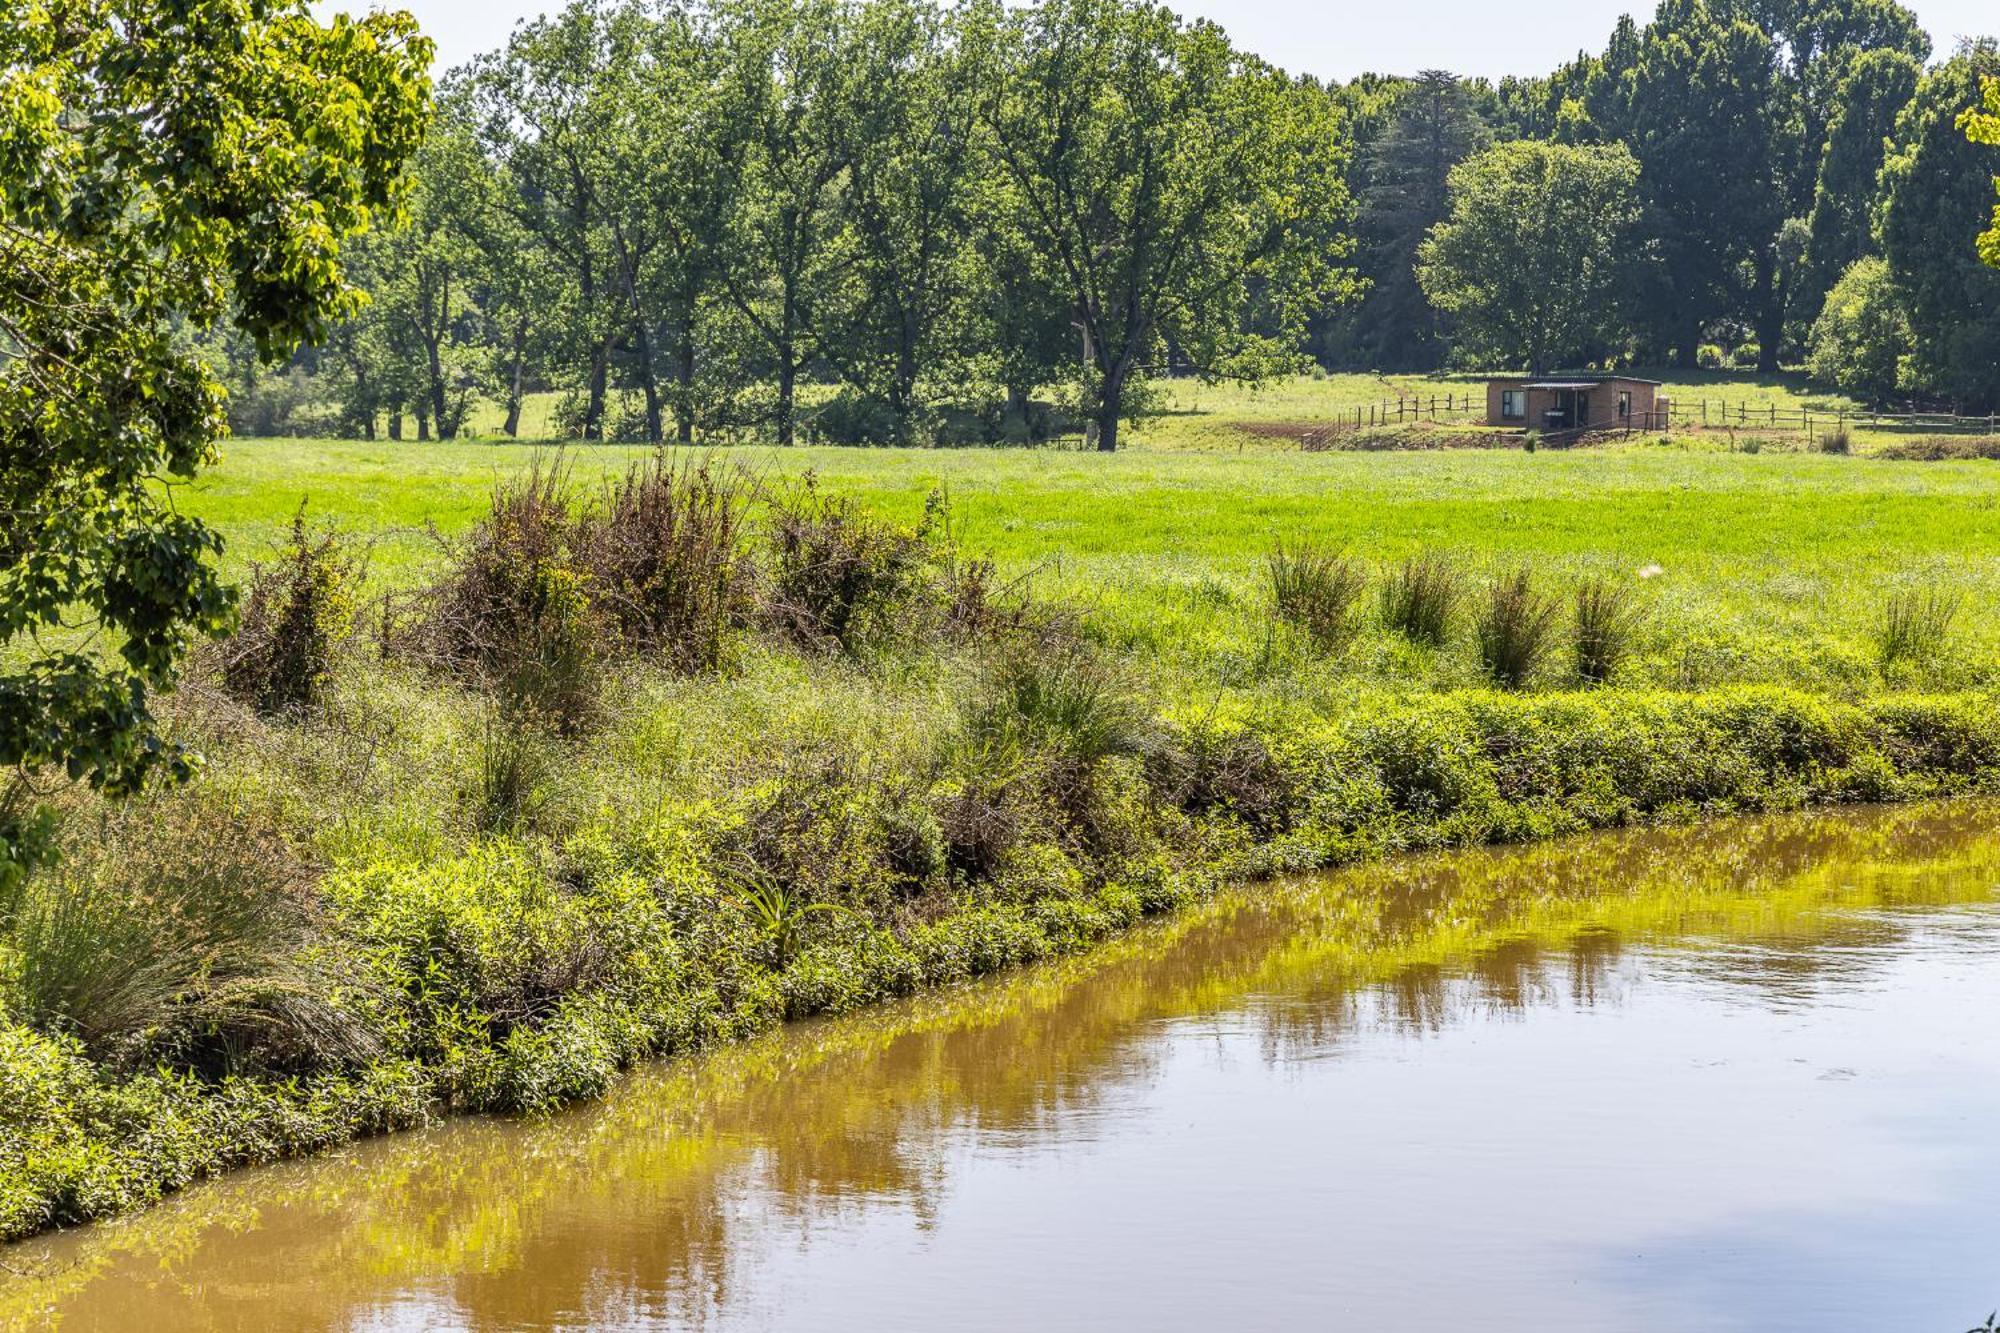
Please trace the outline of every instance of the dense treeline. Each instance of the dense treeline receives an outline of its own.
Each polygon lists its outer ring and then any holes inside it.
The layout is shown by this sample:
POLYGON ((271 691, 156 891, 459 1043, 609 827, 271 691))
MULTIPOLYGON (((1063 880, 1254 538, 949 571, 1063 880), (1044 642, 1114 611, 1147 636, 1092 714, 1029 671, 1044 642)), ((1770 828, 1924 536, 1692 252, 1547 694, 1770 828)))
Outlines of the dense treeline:
POLYGON ((554 429, 584 439, 1030 440, 1073 425, 1109 449, 1159 372, 1255 378, 1306 368, 1424 370, 1453 365, 1809 366, 1827 382, 1874 399, 1917 398, 1987 410, 2000 401, 2000 275, 1979 262, 2000 155, 1969 118, 2000 61, 1993 43, 1970 43, 1938 63, 1913 13, 1890 0, 1664 0, 1649 25, 1621 20, 1606 47, 1543 78, 1484 83, 1436 71, 1329 87, 1289 76, 1232 47, 1221 30, 1133 0, 1053 0, 1028 8, 905 0, 719 0, 691 5, 581 3, 518 30, 506 47, 445 76, 405 229, 367 240, 359 258, 371 305, 275 378, 237 354, 237 429, 451 438, 482 399, 517 433, 529 392, 558 393, 554 429))

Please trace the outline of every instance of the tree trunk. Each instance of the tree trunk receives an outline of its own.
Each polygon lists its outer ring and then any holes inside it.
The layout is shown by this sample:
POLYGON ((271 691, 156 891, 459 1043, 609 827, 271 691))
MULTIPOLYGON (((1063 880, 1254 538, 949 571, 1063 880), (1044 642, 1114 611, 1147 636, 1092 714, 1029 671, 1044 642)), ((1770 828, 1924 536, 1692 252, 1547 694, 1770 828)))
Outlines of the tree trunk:
POLYGON ((585 441, 601 441, 604 437, 604 422, 609 363, 614 340, 612 334, 607 333, 594 352, 588 386, 588 397, 582 432, 585 441))
POLYGON ((393 441, 401 441, 403 437, 403 414, 400 407, 395 407, 390 410, 388 417, 388 438, 393 441))
POLYGON ((692 445, 694 424, 693 393, 696 364, 696 353, 691 318, 682 326, 676 353, 676 379, 678 390, 674 407, 677 442, 684 446, 692 445))
POLYGON ((792 342, 788 339, 781 342, 779 349, 779 378, 776 420, 777 444, 788 447, 795 443, 795 381, 797 365, 794 359, 792 342))
POLYGON ((518 437, 523 403, 525 348, 527 325, 525 320, 517 321, 513 333, 506 416, 503 426, 504 433, 510 437, 518 437))
POLYGON ((429 391, 432 419, 436 421, 438 438, 442 440, 450 440, 456 435, 455 423, 448 412, 447 389, 444 381, 440 355, 436 345, 432 344, 429 349, 430 376, 429 391))
POLYGON ((646 438, 649 443, 660 443, 664 437, 662 404, 653 360, 652 347, 648 328, 643 320, 634 319, 635 352, 641 368, 641 382, 645 400, 646 438))
POLYGON ((1759 316, 1757 322, 1759 347, 1758 370, 1763 373, 1775 373, 1779 368, 1779 346, 1783 338, 1785 300, 1783 286, 1776 280, 1774 256, 1761 257, 1757 266, 1758 300, 1759 316))
POLYGON ((1689 322, 1687 334, 1679 348, 1676 363, 1679 369, 1692 370, 1699 368, 1699 350, 1703 324, 1699 319, 1693 319, 1689 322))
POLYGON ((428 442, 431 438, 429 413, 420 411, 417 415, 417 438, 419 442, 428 442))

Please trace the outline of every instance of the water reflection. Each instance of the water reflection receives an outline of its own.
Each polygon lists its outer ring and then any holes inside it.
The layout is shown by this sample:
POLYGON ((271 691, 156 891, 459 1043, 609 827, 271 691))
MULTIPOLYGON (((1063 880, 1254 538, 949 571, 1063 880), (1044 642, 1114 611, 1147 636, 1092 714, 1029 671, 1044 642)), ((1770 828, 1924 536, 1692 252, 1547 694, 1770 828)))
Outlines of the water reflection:
POLYGON ((2000 853, 1990 805, 1961 804, 1750 821, 1396 864, 1240 895, 1076 961, 640 1074, 604 1103, 536 1123, 463 1122, 209 1185, 137 1219, 5 1250, 0 1322, 19 1328, 267 1329, 1071 1326, 1382 1327, 1479 1315, 1504 1328, 1844 1327, 1883 1304, 1827 1292, 1829 1241, 1868 1295, 1956 1330, 2000 1296, 1950 1231, 1971 1192, 2000 1172, 1953 1112, 2000 1093, 2000 1058, 1976 1025, 2000 998, 2000 853), (1921 1240, 1929 1276, 1875 1282, 1845 1244, 1910 1264, 1887 1235, 1921 1240), (1791 1287, 1747 1281, 1758 1273, 1795 1272, 1791 1287))

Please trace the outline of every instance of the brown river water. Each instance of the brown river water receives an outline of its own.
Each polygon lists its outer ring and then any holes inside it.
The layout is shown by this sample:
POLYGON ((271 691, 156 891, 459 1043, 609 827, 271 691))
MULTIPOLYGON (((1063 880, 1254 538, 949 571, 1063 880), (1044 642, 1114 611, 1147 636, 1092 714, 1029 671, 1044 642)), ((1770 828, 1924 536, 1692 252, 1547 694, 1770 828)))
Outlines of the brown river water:
POLYGON ((2000 1302, 2000 806, 1957 803, 1744 821, 1413 860, 1240 893, 1078 959, 635 1073, 603 1102, 535 1122, 466 1120, 200 1186, 141 1216, 0 1250, 0 1328, 77 1330, 1175 1330, 1967 1330, 2000 1302))

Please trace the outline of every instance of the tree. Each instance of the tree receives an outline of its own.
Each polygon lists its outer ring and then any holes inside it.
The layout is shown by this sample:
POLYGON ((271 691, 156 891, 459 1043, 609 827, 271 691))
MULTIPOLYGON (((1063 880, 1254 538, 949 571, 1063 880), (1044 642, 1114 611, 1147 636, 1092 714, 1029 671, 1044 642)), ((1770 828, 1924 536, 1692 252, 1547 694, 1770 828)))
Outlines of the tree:
POLYGON ((1844 82, 1832 116, 1810 216, 1804 271, 1795 295, 1794 311, 1810 322, 1836 281, 1872 249, 1872 219, 1881 167, 1898 117, 1913 97, 1923 70, 1918 60, 1899 50, 1872 50, 1856 59, 1844 82))
POLYGON ((1855 262, 1830 291, 1810 335, 1808 367, 1814 378, 1881 405, 1903 387, 1907 364, 1914 350, 1914 335, 1902 299, 1886 261, 1871 256, 1855 262))
MULTIPOLYGON (((1974 143, 2000 147, 2000 78, 1990 78, 1984 81, 1984 112, 1968 109, 1962 119, 1969 140, 1974 143)), ((1993 214, 1993 228, 1980 238, 1980 252, 1984 263, 2000 269, 2000 205, 1996 205, 1993 214)))
POLYGON ((727 292, 748 325, 777 380, 773 427, 780 446, 796 442, 797 378, 822 357, 840 359, 839 334, 853 326, 858 302, 858 243, 848 199, 854 141, 841 119, 849 104, 853 35, 849 10, 832 0, 744 0, 729 12, 724 33, 729 88, 723 129, 724 157, 736 174, 723 268, 727 292))
POLYGON ((223 392, 180 330, 233 322, 273 362, 323 335, 355 300, 340 261, 341 245, 396 202, 400 169, 424 131, 428 45, 405 14, 315 23, 300 9, 263 0, 50 0, 0 31, 0 333, 0 689, 0 764, 17 775, 0 796, 0 884, 18 881, 43 825, 29 808, 36 776, 53 770, 114 793, 133 791, 154 771, 185 772, 191 759, 157 735, 148 696, 169 683, 193 636, 227 626, 233 603, 212 565, 221 543, 210 529, 174 509, 163 483, 190 478, 211 459, 223 424, 223 392))
POLYGON ((1528 366, 1530 373, 1543 373, 1559 362, 1586 359, 1606 351, 1623 329, 1622 282, 1629 276, 1631 235, 1638 216, 1635 194, 1640 166, 1622 146, 1569 146, 1518 141, 1500 144, 1466 161, 1451 173, 1451 213, 1420 247, 1418 277, 1431 301, 1455 317, 1461 351, 1494 365, 1528 366))
POLYGON ((1693 368, 1697 350, 1713 323, 1742 311, 1757 319, 1763 358, 1773 369, 1783 329, 1776 241, 1788 211, 1780 146, 1796 115, 1777 80, 1777 48, 1762 28, 1707 0, 1663 0, 1654 23, 1645 30, 1609 130, 1609 137, 1626 144, 1641 165, 1639 192, 1644 210, 1644 233, 1656 262, 1644 302, 1660 344, 1676 347, 1681 366, 1693 368))
POLYGON ((1082 341, 1083 407, 1099 450, 1115 450, 1129 387, 1164 337, 1204 375, 1256 375, 1297 362, 1295 334, 1328 293, 1349 285, 1331 266, 1352 248, 1343 233, 1351 210, 1342 178, 1344 135, 1326 95, 1232 49, 1221 30, 1207 21, 1183 24, 1170 12, 1142 0, 1051 0, 1000 16, 989 6, 981 21, 996 25, 997 65, 981 115, 1022 226, 1066 288, 1082 341), (1284 336, 1245 334, 1242 322, 1254 290, 1284 336))
POLYGON ((1366 184, 1362 193, 1359 220, 1369 290, 1358 315, 1360 341, 1373 355, 1373 365, 1429 369, 1441 363, 1443 341, 1434 310, 1425 298, 1415 273, 1418 250, 1427 234, 1449 214, 1449 174, 1461 161, 1484 148, 1492 136, 1475 108, 1470 91, 1450 72, 1422 71, 1398 100, 1396 114, 1366 152, 1366 184))
POLYGON ((1992 223, 1994 177, 2000 173, 2000 149, 1969 139, 1959 126, 1966 111, 1980 105, 1982 79, 2000 76, 2000 48, 1989 43, 1969 46, 1925 77, 1913 101, 1898 121, 1895 143, 1884 166, 1878 227, 1883 254, 1906 301, 1917 341, 1913 365, 1913 387, 1982 411, 2000 402, 2000 274, 1980 263, 1980 237, 1992 223))
POLYGON ((888 403, 898 442, 909 442, 918 413, 918 377, 943 357, 965 351, 964 303, 979 271, 970 236, 978 175, 984 166, 976 134, 979 66, 974 56, 956 43, 944 13, 917 0, 877 0, 862 12, 853 43, 849 102, 838 117, 849 139, 849 206, 854 222, 862 293, 856 347, 842 358, 843 372, 858 388, 888 403))

